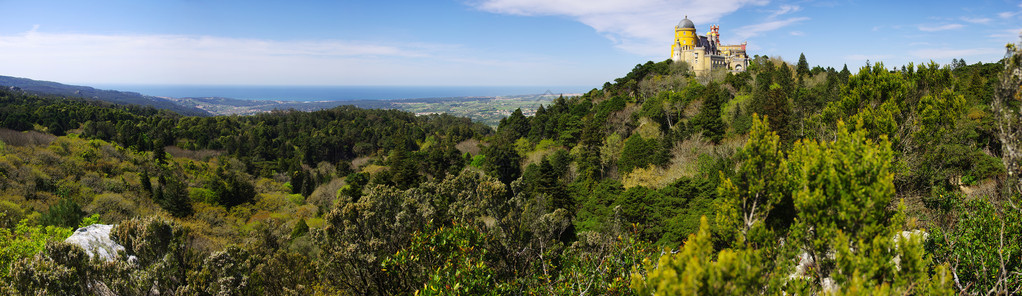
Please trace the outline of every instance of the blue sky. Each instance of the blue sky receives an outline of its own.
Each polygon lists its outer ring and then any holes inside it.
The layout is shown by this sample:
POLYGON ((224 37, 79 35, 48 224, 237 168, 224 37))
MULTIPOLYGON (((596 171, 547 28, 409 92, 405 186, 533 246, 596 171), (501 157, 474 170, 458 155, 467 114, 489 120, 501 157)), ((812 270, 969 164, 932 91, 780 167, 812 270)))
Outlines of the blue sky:
POLYGON ((80 84, 290 85, 515 86, 572 86, 599 87, 602 83, 624 75, 637 63, 667 59, 674 25, 687 15, 703 35, 711 24, 720 24, 721 39, 726 43, 749 42, 749 54, 777 56, 793 63, 803 51, 811 64, 839 68, 846 63, 854 72, 868 60, 894 67, 933 60, 946 65, 953 58, 964 58, 968 63, 997 61, 1003 56, 1005 43, 1017 42, 1022 25, 1022 1, 912 1, 624 0, 307 1, 229 1, 225 0, 115 1, 16 1, 0 0, 5 15, 0 20, 0 74, 80 84))

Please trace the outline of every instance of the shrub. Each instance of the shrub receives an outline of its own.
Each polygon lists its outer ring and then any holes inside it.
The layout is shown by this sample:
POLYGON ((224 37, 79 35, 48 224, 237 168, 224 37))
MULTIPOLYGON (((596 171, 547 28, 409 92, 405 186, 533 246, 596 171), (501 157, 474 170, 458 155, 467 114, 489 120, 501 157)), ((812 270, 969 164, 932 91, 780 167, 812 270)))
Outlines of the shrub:
POLYGON ((0 228, 12 228, 20 221, 24 218, 24 214, 22 210, 18 205, 8 201, 0 200, 0 228))
POLYGON ((64 198, 55 205, 51 206, 41 218, 41 223, 47 226, 51 225, 65 227, 75 227, 85 215, 78 204, 68 198, 64 198))

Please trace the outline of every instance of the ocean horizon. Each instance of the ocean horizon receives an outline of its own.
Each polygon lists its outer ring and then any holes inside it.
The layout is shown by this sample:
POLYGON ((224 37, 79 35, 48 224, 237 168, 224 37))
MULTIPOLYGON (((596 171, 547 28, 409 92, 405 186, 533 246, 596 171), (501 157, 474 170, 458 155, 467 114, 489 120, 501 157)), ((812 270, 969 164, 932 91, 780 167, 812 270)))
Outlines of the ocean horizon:
POLYGON ((179 98, 192 97, 219 97, 249 100, 310 101, 388 100, 393 99, 408 99, 481 96, 482 97, 542 94, 548 91, 555 94, 570 93, 581 93, 593 88, 578 86, 245 86, 145 85, 122 85, 111 84, 92 86, 101 89, 137 92, 144 95, 179 98))

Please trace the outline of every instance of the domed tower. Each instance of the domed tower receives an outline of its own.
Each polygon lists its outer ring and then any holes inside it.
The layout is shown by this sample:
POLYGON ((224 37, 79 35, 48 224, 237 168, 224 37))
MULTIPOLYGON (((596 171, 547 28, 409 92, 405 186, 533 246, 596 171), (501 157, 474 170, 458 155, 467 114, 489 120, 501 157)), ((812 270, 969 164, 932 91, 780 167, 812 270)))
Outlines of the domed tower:
POLYGON ((680 57, 680 52, 683 50, 690 50, 695 48, 697 43, 697 37, 694 23, 685 16, 685 18, 679 22, 675 29, 675 39, 672 45, 672 50, 671 55, 672 59, 678 59, 675 57, 680 57))

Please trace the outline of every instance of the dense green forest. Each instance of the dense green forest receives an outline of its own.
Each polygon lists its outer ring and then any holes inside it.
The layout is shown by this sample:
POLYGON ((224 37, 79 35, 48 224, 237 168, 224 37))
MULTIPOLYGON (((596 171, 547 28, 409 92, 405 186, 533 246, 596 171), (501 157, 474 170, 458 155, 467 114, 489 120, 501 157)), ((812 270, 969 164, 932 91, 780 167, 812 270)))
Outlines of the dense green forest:
POLYGON ((314 112, 278 111, 252 116, 188 117, 165 111, 75 99, 42 97, 14 90, 0 92, 0 294, 232 295, 539 294, 579 295, 776 294, 1016 294, 1022 292, 1022 182, 1022 125, 1020 85, 1022 54, 1011 45, 1000 63, 911 64, 891 69, 880 63, 864 65, 857 70, 811 67, 803 55, 796 64, 757 55, 746 72, 693 76, 685 64, 668 61, 639 64, 627 75, 578 97, 559 98, 527 118, 519 109, 494 129, 459 117, 343 107, 314 112), (92 260, 82 249, 62 242, 77 227, 96 223, 115 224, 110 237, 126 248, 117 261, 92 260))

